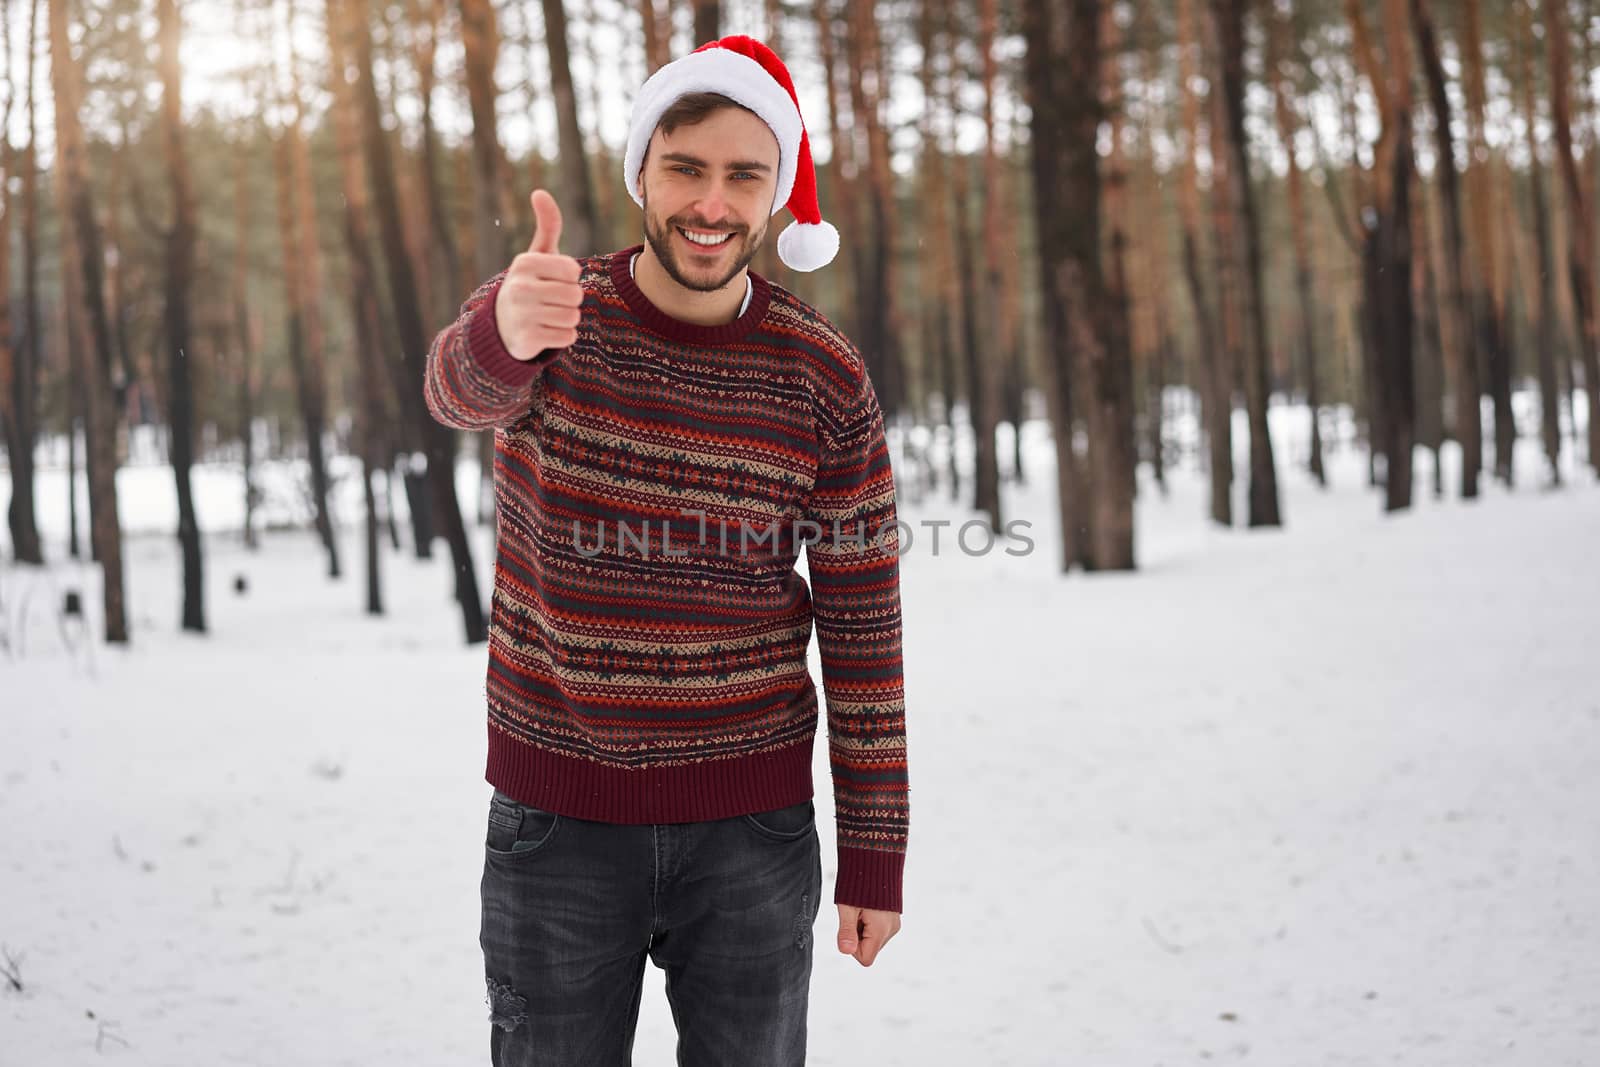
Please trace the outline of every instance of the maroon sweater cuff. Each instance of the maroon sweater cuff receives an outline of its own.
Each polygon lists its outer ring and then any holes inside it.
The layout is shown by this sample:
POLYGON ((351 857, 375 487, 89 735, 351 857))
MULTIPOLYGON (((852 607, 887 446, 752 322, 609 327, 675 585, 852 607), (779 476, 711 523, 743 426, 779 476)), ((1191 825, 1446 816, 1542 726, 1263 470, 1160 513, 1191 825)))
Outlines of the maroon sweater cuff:
POLYGON ((838 865, 834 903, 868 909, 902 913, 902 885, 905 854, 847 847, 838 847, 838 865))
POLYGON ((476 363, 488 374, 508 386, 518 387, 528 384, 539 372, 547 354, 542 352, 532 360, 520 360, 510 354, 500 337, 495 312, 495 308, 502 283, 496 285, 471 320, 467 333, 467 348, 476 363))

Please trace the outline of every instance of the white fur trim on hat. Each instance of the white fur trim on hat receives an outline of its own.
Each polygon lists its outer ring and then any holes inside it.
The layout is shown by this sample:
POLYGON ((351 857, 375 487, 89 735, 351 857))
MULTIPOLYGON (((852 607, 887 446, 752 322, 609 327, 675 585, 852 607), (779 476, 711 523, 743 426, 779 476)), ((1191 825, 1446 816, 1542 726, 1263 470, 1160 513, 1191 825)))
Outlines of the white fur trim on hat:
POLYGON ((625 179, 631 197, 642 207, 644 202, 640 188, 640 174, 646 150, 663 113, 681 96, 695 92, 712 92, 722 94, 751 110, 769 126, 778 142, 780 157, 772 215, 786 207, 795 182, 799 144, 803 127, 796 103, 757 60, 725 48, 712 48, 688 54, 660 68, 644 83, 634 100, 624 162, 625 179))

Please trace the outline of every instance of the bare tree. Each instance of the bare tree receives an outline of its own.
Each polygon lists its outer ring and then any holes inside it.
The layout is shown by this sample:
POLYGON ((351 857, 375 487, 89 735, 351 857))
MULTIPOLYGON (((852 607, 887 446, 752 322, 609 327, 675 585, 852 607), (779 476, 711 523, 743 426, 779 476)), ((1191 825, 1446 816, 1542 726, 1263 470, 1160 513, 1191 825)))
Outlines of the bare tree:
POLYGON ((232 342, 239 348, 236 403, 242 458, 244 499, 243 540, 248 549, 256 550, 259 546, 255 517, 255 507, 259 494, 254 481, 254 447, 255 395, 253 385, 255 347, 249 301, 250 220, 254 205, 249 179, 250 167, 249 155, 242 143, 236 146, 234 165, 235 200, 235 242, 230 303, 233 314, 232 342))
POLYGON ((1219 271, 1214 301, 1203 264, 1201 198, 1199 188, 1197 158, 1200 148, 1200 116, 1202 101, 1198 94, 1199 41, 1193 0, 1177 0, 1179 67, 1185 136, 1181 162, 1179 203, 1184 273, 1196 324, 1200 386, 1206 435, 1209 444, 1210 514, 1213 521, 1226 527, 1232 524, 1231 492, 1233 477, 1232 438, 1232 361, 1220 325, 1223 277, 1219 271))
MULTIPOLYGON (((499 226, 501 211, 498 206, 505 188, 501 173, 507 169, 497 127, 494 74, 500 41, 492 3, 487 0, 460 0, 467 89, 473 121, 472 152, 475 176, 474 245, 475 278, 489 279, 510 259, 506 228, 499 226)), ((480 501, 493 501, 494 433, 490 431, 479 433, 480 501)), ((480 503, 480 521, 488 521, 492 503, 486 509, 480 503)))
POLYGON ((1384 54, 1381 60, 1367 28, 1360 0, 1345 0, 1358 62, 1365 72, 1379 105, 1382 127, 1374 153, 1373 178, 1362 249, 1364 326, 1373 358, 1376 446, 1385 458, 1386 511, 1405 509, 1411 505, 1415 411, 1413 352, 1414 307, 1411 287, 1410 196, 1412 173, 1412 108, 1406 0, 1382 0, 1384 54), (1407 279, 1398 285, 1390 279, 1407 279))
POLYGON ((1134 568, 1133 492, 1134 452, 1130 363, 1126 348, 1126 332, 1120 329, 1101 261, 1101 176, 1096 134, 1106 111, 1101 97, 1101 0, 1069 0, 1064 6, 1047 0, 1030 0, 1024 7, 1024 33, 1027 40, 1031 106, 1034 116, 1035 189, 1039 215, 1039 244, 1048 301, 1058 300, 1064 335, 1052 337, 1060 359, 1070 352, 1083 372, 1085 420, 1088 432, 1089 536, 1083 559, 1087 570, 1134 568), (1037 160, 1040 156, 1050 157, 1042 174, 1037 160))
MULTIPOLYGON (((839 87, 839 20, 835 14, 832 0, 814 0, 812 11, 817 30, 827 108, 826 132, 831 149, 825 168, 827 190, 835 207, 841 233, 862 233, 864 224, 859 204, 861 197, 859 174, 861 167, 856 157, 854 129, 848 130, 842 120, 849 105, 839 87)), ((841 299, 842 321, 847 333, 858 337, 862 324, 858 297, 862 287, 864 242, 845 242, 839 265, 843 269, 833 278, 837 291, 856 296, 841 299)))
POLYGON ((354 1, 329 5, 330 17, 336 8, 340 13, 349 44, 343 54, 353 59, 357 77, 355 92, 360 107, 364 154, 388 268, 391 306, 399 334, 400 403, 416 439, 425 443, 430 496, 451 551, 457 601, 461 607, 467 643, 474 644, 487 640, 487 629, 469 545, 454 485, 455 434, 430 418, 424 406, 421 386, 428 339, 419 309, 418 293, 407 247, 388 140, 383 130, 381 106, 374 81, 368 7, 365 0, 354 1))
POLYGON ((471 287, 466 278, 445 205, 439 172, 441 163, 433 110, 436 81, 436 56, 440 24, 445 13, 445 0, 411 0, 410 13, 413 24, 412 58, 418 77, 420 104, 420 187, 427 209, 428 230, 432 237, 429 248, 440 263, 432 273, 431 314, 446 317, 455 310, 460 299, 471 287))
POLYGON ((1259 214, 1249 172, 1248 136, 1244 119, 1244 17, 1247 0, 1209 0, 1217 44, 1227 160, 1228 196, 1242 232, 1245 269, 1239 292, 1243 301, 1246 338, 1242 368, 1250 433, 1250 479, 1248 501, 1248 523, 1251 527, 1283 525, 1267 416, 1270 384, 1259 214))
MULTIPOLYGON (((920 269, 926 272, 922 290, 930 298, 925 301, 924 348, 944 404, 938 415, 954 442, 956 429, 953 414, 958 388, 956 335, 959 328, 960 292, 957 278, 951 216, 950 169, 943 116, 948 116, 946 79, 940 79, 936 70, 944 53, 938 42, 947 36, 933 3, 923 2, 918 9, 918 41, 923 55, 919 73, 923 97, 928 102, 919 115, 921 150, 921 170, 925 182, 923 196, 927 204, 928 255, 919 259, 920 269)), ((959 481, 955 448, 947 449, 947 470, 952 500, 959 498, 959 481)))
MULTIPOLYGON (((15 210, 11 202, 10 183, 20 166, 32 170, 31 142, 26 151, 19 152, 10 142, 10 125, 17 94, 12 64, 10 0, 0 3, 0 23, 3 27, 4 72, 5 108, 0 114, 0 421, 3 425, 12 485, 7 518, 16 561, 41 565, 44 560, 34 510, 34 447, 37 434, 37 391, 31 320, 25 325, 23 336, 14 343, 11 299, 11 231, 15 210)), ((28 83, 31 139, 32 80, 31 76, 33 37, 30 21, 28 83)))
POLYGON ((721 7, 719 0, 692 0, 693 16, 694 48, 721 37, 720 21, 721 7))
POLYGON ((179 521, 178 536, 183 564, 182 629, 203 634, 207 629, 204 610, 203 561, 191 477, 194 454, 194 403, 190 356, 190 294, 193 282, 197 221, 193 184, 184 144, 179 47, 182 28, 176 0, 157 0, 158 61, 163 87, 161 114, 162 136, 172 200, 172 220, 165 230, 166 290, 164 328, 169 377, 170 458, 175 478, 179 521))
MULTIPOLYGON (((315 207, 304 138, 304 105, 295 56, 291 48, 286 92, 292 115, 278 135, 273 154, 277 195, 276 200, 288 318, 288 352, 306 439, 315 527, 328 559, 328 577, 337 579, 341 573, 338 545, 329 511, 329 479, 324 443, 327 421, 327 394, 324 333, 320 304, 322 293, 320 258, 314 216, 315 207)), ((294 0, 285 0, 287 32, 292 37, 295 20, 294 0)))
POLYGON ((900 331, 895 263, 896 227, 893 179, 884 111, 888 102, 888 86, 883 76, 876 0, 856 0, 848 6, 848 31, 845 35, 852 130, 863 132, 867 150, 867 192, 870 208, 865 238, 858 248, 858 346, 862 350, 886 410, 898 410, 905 405, 898 339, 900 331))
POLYGON ((1486 365, 1504 338, 1506 277, 1493 223, 1497 194, 1486 130, 1487 96, 1478 0, 1462 0, 1462 32, 1461 47, 1467 115, 1466 189, 1471 213, 1472 256, 1466 265, 1472 289, 1471 309, 1476 326, 1472 338, 1461 341, 1454 365, 1457 373, 1454 390, 1455 432, 1462 451, 1462 498, 1470 499, 1478 496, 1478 480, 1483 464, 1483 437, 1480 404, 1486 365))
POLYGON ((495 104, 497 94, 494 75, 500 42, 493 4, 488 0, 459 0, 465 55, 466 84, 473 123, 472 152, 475 173, 474 252, 475 275, 479 279, 487 279, 500 270, 508 260, 508 243, 505 229, 499 225, 500 166, 503 156, 498 134, 495 104))
POLYGON ((1575 158, 1570 94, 1571 70, 1569 31, 1563 0, 1547 0, 1544 5, 1553 121, 1558 161, 1567 203, 1569 280, 1579 324, 1579 347, 1588 399, 1588 457, 1591 465, 1600 475, 1600 317, 1595 304, 1593 259, 1595 235, 1590 200, 1575 158))
POLYGON ((365 514, 364 541, 366 564, 366 612, 371 615, 383 615, 379 539, 380 522, 372 481, 384 466, 385 423, 380 358, 382 341, 377 294, 379 281, 371 255, 371 231, 368 189, 360 169, 360 115, 356 93, 346 74, 351 66, 346 35, 341 33, 336 10, 339 0, 328 0, 326 25, 330 59, 330 81, 334 100, 332 114, 344 208, 345 237, 350 266, 348 293, 356 341, 359 411, 356 427, 357 445, 361 460, 365 514))
POLYGON ((1316 333, 1317 303, 1303 189, 1303 180, 1295 143, 1296 134, 1301 122, 1294 103, 1297 95, 1287 65, 1293 27, 1288 12, 1269 10, 1269 77, 1272 83, 1278 132, 1287 160, 1287 205, 1294 249, 1295 286, 1299 307, 1302 365, 1309 416, 1310 443, 1309 470, 1319 485, 1326 487, 1320 419, 1320 371, 1316 333))
POLYGON ((1518 2, 1516 6, 1518 18, 1518 58, 1522 84, 1525 133, 1529 155, 1529 172, 1539 266, 1538 287, 1537 361, 1541 403, 1541 430, 1552 485, 1560 486, 1560 403, 1556 369, 1555 334, 1559 322, 1554 289, 1554 259, 1552 250, 1550 218, 1540 146, 1536 130, 1536 84, 1532 60, 1535 50, 1530 2, 1518 2))
POLYGON ((659 8, 654 0, 639 0, 648 76, 670 61, 670 44, 671 34, 670 3, 666 0, 660 0, 659 8))
MULTIPOLYGON (((1466 279, 1468 257, 1463 234, 1460 186, 1451 131, 1452 109, 1429 0, 1410 0, 1410 12, 1434 119, 1435 146, 1438 159, 1436 170, 1441 202, 1443 247, 1444 307, 1449 326, 1448 334, 1455 357, 1455 378, 1462 386, 1476 380, 1476 374, 1468 374, 1466 364, 1477 362, 1472 312, 1466 279)), ((1476 418, 1478 395, 1475 388, 1468 395, 1473 411, 1465 413, 1458 405, 1457 420, 1476 418)))
MULTIPOLYGON (((987 144, 983 164, 983 197, 973 204, 969 160, 958 152, 951 164, 951 225, 954 238, 953 273, 959 309, 959 365, 964 369, 968 414, 974 437, 974 467, 972 507, 986 514, 993 529, 999 530, 1003 524, 1000 509, 996 430, 998 419, 998 383, 996 379, 996 306, 991 300, 989 262, 990 235, 982 232, 996 206, 990 202, 999 193, 992 182, 994 167, 987 144), (973 206, 982 209, 978 219, 973 219, 973 206)), ((861 314, 870 338, 877 338, 890 329, 889 322, 876 312, 879 288, 887 279, 859 287, 861 314)), ((945 105, 953 117, 960 116, 958 86, 953 76, 946 86, 945 105)), ((979 52, 992 57, 993 26, 980 31, 979 52)), ((992 115, 986 112, 992 106, 986 89, 984 120, 992 141, 992 115)), ((874 276, 883 253, 879 249, 866 271, 874 276)), ((980 26, 988 22, 987 12, 980 18, 980 26)))
MULTIPOLYGON (((1061 569, 1064 573, 1091 554, 1090 510, 1080 486, 1087 481, 1078 461, 1075 445, 1075 370, 1067 294, 1069 273, 1064 254, 1072 221, 1062 202, 1071 167, 1084 167, 1081 150, 1070 159, 1064 145, 1068 137, 1083 136, 1084 123, 1099 116, 1071 114, 1063 104, 1069 78, 1080 73, 1063 67, 1069 40, 1069 23, 1082 27, 1081 11, 1069 20, 1052 0, 1026 0, 1022 8, 1023 30, 1026 39, 1025 84, 1031 116, 1031 159, 1045 342, 1042 368, 1057 457, 1058 499, 1062 546, 1061 569)), ((1093 45, 1074 40, 1074 46, 1092 51, 1093 45)))
POLYGON ((58 194, 72 245, 65 268, 76 275, 93 351, 77 352, 77 373, 84 389, 87 432, 87 465, 90 488, 90 531, 94 554, 102 567, 105 640, 114 644, 128 644, 117 489, 115 481, 117 414, 112 382, 113 342, 104 300, 103 261, 104 248, 89 189, 85 143, 80 118, 82 96, 81 67, 72 54, 68 33, 67 0, 49 0, 49 40, 55 119, 58 194))
POLYGON ((602 230, 590 177, 582 132, 578 118, 576 93, 571 73, 566 17, 563 0, 541 0, 551 76, 551 86, 558 122, 559 146, 558 168, 562 181, 561 203, 564 207, 564 244, 580 256, 596 253, 602 230))
POLYGON ((1134 2, 1130 41, 1137 52, 1137 71, 1142 90, 1136 97, 1143 107, 1144 122, 1134 127, 1143 145, 1142 157, 1128 194, 1134 216, 1150 224, 1135 247, 1135 267, 1132 284, 1137 308, 1129 324, 1135 356, 1148 359, 1145 387, 1146 432, 1153 478, 1163 496, 1168 492, 1165 461, 1164 396, 1173 341, 1168 320, 1170 228, 1165 225, 1164 178, 1157 169, 1155 143, 1166 129, 1167 116, 1160 102, 1162 83, 1156 72, 1162 44, 1156 4, 1134 2))
MULTIPOLYGON (((1102 166, 1102 192, 1106 233, 1102 251, 1105 258, 1106 291, 1110 301, 1108 312, 1113 328, 1119 336, 1119 347, 1126 352, 1130 371, 1133 354, 1131 322, 1134 297, 1130 280, 1129 162, 1126 147, 1127 134, 1125 80, 1122 65, 1124 46, 1115 3, 1106 3, 1100 7, 1101 60, 1099 97, 1105 116, 1109 144, 1102 166)), ((1132 402, 1132 379, 1130 375, 1127 385, 1130 406, 1132 402)), ((1136 442, 1130 441, 1135 462, 1137 457, 1136 442)))

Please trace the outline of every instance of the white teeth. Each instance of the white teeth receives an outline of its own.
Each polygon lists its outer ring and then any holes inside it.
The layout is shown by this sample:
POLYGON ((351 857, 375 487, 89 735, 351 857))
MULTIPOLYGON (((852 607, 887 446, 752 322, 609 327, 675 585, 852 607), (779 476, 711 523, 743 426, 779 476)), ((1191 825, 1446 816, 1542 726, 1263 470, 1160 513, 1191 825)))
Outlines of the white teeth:
POLYGON ((703 236, 687 232, 680 228, 679 232, 695 243, 707 246, 719 245, 732 238, 732 234, 728 233, 713 237, 709 236, 703 236))

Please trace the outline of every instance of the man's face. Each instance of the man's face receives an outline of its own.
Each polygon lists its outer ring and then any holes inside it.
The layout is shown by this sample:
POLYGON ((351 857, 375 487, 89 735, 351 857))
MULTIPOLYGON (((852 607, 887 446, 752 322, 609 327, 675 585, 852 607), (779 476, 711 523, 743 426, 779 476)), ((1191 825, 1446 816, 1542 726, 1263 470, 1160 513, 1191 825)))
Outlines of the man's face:
POLYGON ((681 126, 669 135, 657 128, 648 147, 640 178, 646 236, 657 259, 675 282, 691 290, 706 292, 722 289, 750 263, 766 235, 774 201, 779 154, 777 140, 762 119, 740 108, 721 108, 697 124, 681 126))

